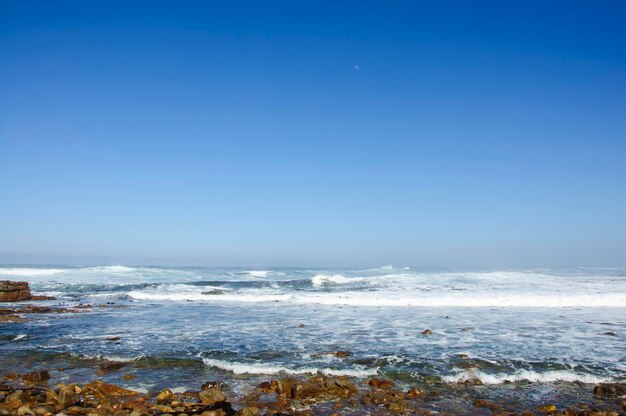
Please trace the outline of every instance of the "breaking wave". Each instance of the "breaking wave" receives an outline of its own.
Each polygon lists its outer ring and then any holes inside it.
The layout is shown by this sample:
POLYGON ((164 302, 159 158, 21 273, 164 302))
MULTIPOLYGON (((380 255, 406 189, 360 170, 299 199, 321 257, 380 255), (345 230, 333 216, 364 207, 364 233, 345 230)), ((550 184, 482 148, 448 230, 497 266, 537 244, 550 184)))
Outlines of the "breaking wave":
POLYGON ((291 368, 278 365, 255 363, 247 363, 231 362, 206 358, 202 358, 203 361, 206 366, 228 371, 238 375, 247 374, 257 374, 272 375, 281 373, 294 375, 315 374, 322 373, 320 374, 339 376, 366 377, 373 376, 378 373, 378 369, 337 369, 309 367, 291 368))

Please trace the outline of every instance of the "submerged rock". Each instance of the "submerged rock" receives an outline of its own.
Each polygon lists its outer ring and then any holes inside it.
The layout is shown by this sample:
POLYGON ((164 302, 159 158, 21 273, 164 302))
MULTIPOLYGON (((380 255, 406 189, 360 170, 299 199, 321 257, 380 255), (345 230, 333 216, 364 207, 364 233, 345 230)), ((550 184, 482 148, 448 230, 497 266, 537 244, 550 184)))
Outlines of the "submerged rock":
POLYGON ((369 381, 370 388, 371 387, 375 389, 387 389, 395 387, 395 383, 392 381, 384 379, 383 379, 374 378, 369 381))
POLYGON ((33 372, 22 375, 22 378, 26 383, 35 384, 44 382, 50 379, 50 375, 49 375, 48 371, 44 370, 42 371, 33 372))
POLYGON ((621 396, 626 395, 626 384, 622 383, 603 383, 595 387, 593 392, 595 395, 607 397, 617 397, 621 396))

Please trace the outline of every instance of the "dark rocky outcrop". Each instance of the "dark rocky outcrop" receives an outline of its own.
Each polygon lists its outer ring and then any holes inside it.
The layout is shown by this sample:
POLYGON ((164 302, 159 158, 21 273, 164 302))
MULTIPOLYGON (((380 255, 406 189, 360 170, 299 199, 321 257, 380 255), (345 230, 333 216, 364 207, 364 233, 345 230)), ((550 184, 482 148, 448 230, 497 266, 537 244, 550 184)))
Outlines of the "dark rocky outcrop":
POLYGON ((18 282, 8 281, 0 281, 0 302, 14 302, 18 301, 31 300, 32 296, 30 292, 29 286, 27 282, 18 282))

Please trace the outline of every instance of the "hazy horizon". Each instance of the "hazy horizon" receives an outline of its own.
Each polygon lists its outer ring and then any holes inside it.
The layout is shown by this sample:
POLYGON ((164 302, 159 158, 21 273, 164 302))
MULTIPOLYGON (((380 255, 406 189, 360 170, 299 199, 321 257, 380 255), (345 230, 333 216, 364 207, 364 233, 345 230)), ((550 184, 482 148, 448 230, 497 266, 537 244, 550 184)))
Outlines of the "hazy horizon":
POLYGON ((270 7, 251 2, 202 4, 54 1, 2 2, 0 17, 0 263, 189 265, 256 267, 284 266, 319 267, 382 266, 462 267, 625 266, 626 255, 626 5, 619 2, 526 2, 521 4, 445 2, 279 2, 270 7))

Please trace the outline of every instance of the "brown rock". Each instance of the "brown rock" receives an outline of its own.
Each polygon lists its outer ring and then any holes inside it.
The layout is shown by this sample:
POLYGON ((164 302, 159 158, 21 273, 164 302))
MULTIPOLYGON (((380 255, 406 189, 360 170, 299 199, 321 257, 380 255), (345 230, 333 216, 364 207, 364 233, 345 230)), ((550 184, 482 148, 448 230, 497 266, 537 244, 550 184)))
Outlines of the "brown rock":
POLYGON ((303 328, 306 326, 302 323, 298 325, 298 328, 303 328))
POLYGON ((0 315, 0 323, 17 323, 26 321, 26 319, 17 315, 13 314, 8 315, 6 314, 2 314, 4 315, 0 315))
POLYGON ((219 388, 211 388, 200 391, 197 395, 202 404, 213 405, 222 402, 226 402, 226 398, 219 388))
POLYGON ((490 401, 482 399, 477 399, 474 403, 474 407, 487 408, 493 410, 494 410, 500 407, 499 406, 490 401))
POLYGON ((26 282, 16 282, 10 281, 4 280, 6 281, 0 281, 0 302, 13 302, 27 300, 31 300, 31 295, 28 283, 26 282))
POLYGON ((622 383, 603 383, 595 387, 593 392, 595 395, 607 397, 616 397, 626 395, 626 384, 622 383))
POLYGON ((240 409, 236 414, 236 416, 256 416, 260 414, 260 409, 256 407, 247 407, 240 409))
POLYGON ((104 398, 108 396, 114 396, 118 397, 125 396, 134 396, 139 394, 134 391, 130 390, 111 384, 106 383, 99 380, 96 380, 89 383, 83 387, 82 391, 83 395, 92 395, 96 397, 104 398))
POLYGON ((427 336, 432 334, 432 331, 430 329, 426 329, 420 333, 424 334, 423 335, 427 336))
POLYGON ((372 378, 369 382, 370 387, 377 389, 387 389, 395 387, 395 383, 392 381, 384 379, 372 378))
POLYGON ((111 362, 106 362, 99 365, 100 372, 105 374, 114 371, 116 371, 126 366, 126 363, 117 361, 109 361, 111 362))
POLYGON ((417 388, 412 388, 407 391, 406 396, 413 398, 422 396, 426 393, 421 389, 417 388))
POLYGON ((32 301, 41 301, 58 300, 54 297, 42 295, 32 295, 30 299, 32 301))
POLYGON ((215 410, 205 411, 201 413, 201 416, 224 416, 227 414, 221 409, 217 409, 215 410))
POLYGON ((44 382, 50 379, 50 375, 49 375, 48 371, 45 370, 41 371, 33 372, 22 375, 22 378, 25 382, 33 384, 40 383, 44 382))
POLYGON ((57 396, 57 402, 61 408, 66 408, 71 406, 80 402, 80 397, 75 390, 73 386, 67 386, 60 389, 57 396))
POLYGON ((539 406, 536 410, 537 412, 542 413, 549 413, 556 412, 558 411, 557 407, 553 404, 546 404, 539 406))

